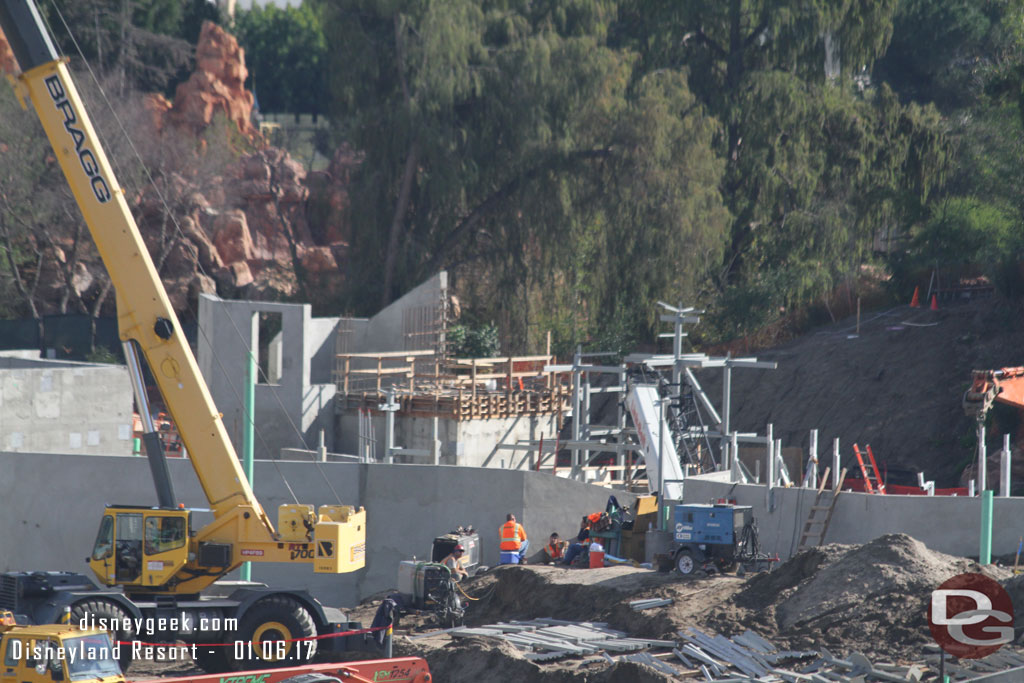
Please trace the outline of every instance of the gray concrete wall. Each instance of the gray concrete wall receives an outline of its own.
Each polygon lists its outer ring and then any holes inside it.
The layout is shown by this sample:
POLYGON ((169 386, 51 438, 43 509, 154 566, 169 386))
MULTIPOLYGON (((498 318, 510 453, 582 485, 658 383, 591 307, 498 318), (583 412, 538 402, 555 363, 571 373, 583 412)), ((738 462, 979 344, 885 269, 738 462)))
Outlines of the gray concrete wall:
MULTIPOLYGON (((868 494, 843 491, 839 498, 825 539, 826 543, 864 543, 885 534, 905 533, 923 542, 931 549, 959 556, 978 556, 981 506, 980 498, 938 496, 934 497, 868 494)), ((794 553, 816 495, 815 490, 794 488, 773 488, 774 506, 770 511, 766 505, 765 486, 749 484, 734 484, 702 480, 691 476, 684 485, 685 503, 707 503, 719 498, 735 498, 740 505, 752 505, 764 550, 786 559, 794 553)), ((1024 514, 1024 498, 997 498, 994 503, 992 551, 994 555, 1016 553, 1021 532, 1020 520, 1024 514)))
POLYGON ((441 271, 405 294, 397 300, 370 318, 363 332, 359 348, 352 348, 349 352, 362 353, 372 352, 379 353, 406 350, 403 326, 404 314, 406 310, 435 305, 447 299, 448 278, 446 271, 441 271))
MULTIPOLYGON (((473 467, 522 468, 524 452, 498 449, 497 444, 514 444, 523 440, 554 440, 557 430, 557 415, 540 415, 482 420, 468 420, 438 419, 437 437, 440 442, 440 464, 446 464, 473 467)), ((433 418, 398 413, 395 419, 395 445, 402 448, 431 450, 433 437, 433 418)), ((337 453, 358 454, 358 415, 353 409, 337 416, 337 453)), ((374 419, 374 430, 377 440, 376 450, 379 459, 384 459, 386 439, 386 419, 383 414, 375 414, 374 419)))
MULTIPOLYGON (((310 565, 253 564, 252 578, 277 586, 307 588, 328 605, 352 606, 362 598, 395 587, 397 567, 400 560, 427 557, 432 539, 459 525, 472 525, 480 530, 483 563, 494 565, 498 556, 498 530, 508 512, 513 512, 525 526, 534 550, 539 551, 552 531, 574 535, 581 514, 604 509, 609 490, 539 473, 451 467, 257 461, 254 490, 273 521, 279 504, 294 503, 283 482, 287 478, 302 503, 327 504, 339 502, 366 506, 368 514, 367 567, 357 573, 338 575, 314 574, 310 565)), ((156 504, 156 498, 145 458, 0 453, 0 547, 9 550, 0 555, 0 570, 88 570, 87 562, 105 503, 156 504), (62 502, 55 509, 54 497, 62 502)), ((188 461, 169 461, 177 499, 191 508, 208 505, 188 461)), ((623 505, 632 504, 633 496, 616 494, 623 505)))
POLYGON ((247 353, 258 333, 257 313, 280 313, 282 324, 280 339, 281 377, 276 384, 258 383, 255 389, 255 458, 275 458, 281 448, 316 448, 319 438, 319 430, 323 429, 328 450, 334 450, 333 384, 311 384, 311 370, 315 356, 323 364, 322 355, 318 356, 325 341, 325 329, 337 323, 329 321, 315 326, 311 324, 311 307, 306 305, 221 300, 206 294, 200 296, 198 363, 236 449, 240 450, 242 440, 244 387, 247 353))
POLYGON ((0 448, 14 452, 66 452, 94 455, 130 455, 132 450, 132 426, 133 396, 127 367, 121 366, 49 361, 6 357, 0 359, 0 448))

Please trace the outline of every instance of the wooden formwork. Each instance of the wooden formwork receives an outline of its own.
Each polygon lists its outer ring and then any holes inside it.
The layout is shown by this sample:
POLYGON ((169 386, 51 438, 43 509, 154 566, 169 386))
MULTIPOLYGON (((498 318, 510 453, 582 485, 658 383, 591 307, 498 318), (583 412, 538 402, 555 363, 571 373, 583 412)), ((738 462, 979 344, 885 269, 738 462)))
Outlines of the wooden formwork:
POLYGON ((554 363, 553 356, 514 356, 495 358, 443 358, 429 351, 387 353, 337 354, 335 378, 340 409, 363 406, 375 411, 392 390, 402 413, 446 417, 458 420, 503 418, 530 415, 551 415, 568 411, 570 392, 566 373, 546 372, 543 367, 554 363))

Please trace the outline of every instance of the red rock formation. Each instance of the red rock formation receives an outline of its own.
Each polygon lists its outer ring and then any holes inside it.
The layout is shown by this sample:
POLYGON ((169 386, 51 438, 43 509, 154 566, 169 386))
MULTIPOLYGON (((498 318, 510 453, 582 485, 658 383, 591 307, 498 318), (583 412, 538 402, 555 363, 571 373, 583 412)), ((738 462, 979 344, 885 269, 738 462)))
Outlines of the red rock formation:
POLYGON ((9 74, 15 75, 20 72, 12 51, 1 29, 0 32, 0 75, 9 74))
MULTIPOLYGON (((248 139, 259 147, 266 144, 250 121, 254 97, 243 88, 246 75, 243 52, 236 39, 211 22, 203 27, 196 53, 196 70, 188 81, 178 87, 173 104, 160 94, 145 95, 142 105, 146 115, 134 137, 151 136, 156 157, 163 154, 154 185, 145 186, 128 199, 175 309, 181 311, 194 305, 199 292, 216 292, 223 296, 275 300, 300 298, 320 306, 333 300, 345 283, 341 264, 347 253, 350 230, 346 217, 349 205, 348 184, 361 159, 348 147, 338 150, 326 171, 311 174, 284 150, 264 146, 222 169, 212 168, 214 158, 194 153, 203 149, 201 135, 221 112, 248 139), (195 136, 199 144, 192 146, 188 140, 195 136), (184 137, 184 144, 168 144, 184 137)), ((75 266, 74 289, 80 295, 97 290, 106 279, 96 254, 90 252, 75 266)), ((14 67, 13 58, 0 33, 0 69, 14 67)), ((58 257, 48 260, 53 282, 62 282, 58 257)), ((50 302, 60 299, 59 286, 45 296, 50 302)), ((113 314, 111 295, 104 313, 113 314)))
POLYGON ((180 84, 176 91, 173 105, 167 114, 172 121, 197 133, 209 126, 217 113, 223 113, 250 141, 260 138, 258 130, 250 123, 254 99, 253 94, 244 88, 247 71, 244 62, 244 51, 238 44, 237 39, 212 22, 206 21, 202 27, 196 51, 196 70, 185 83, 180 84))

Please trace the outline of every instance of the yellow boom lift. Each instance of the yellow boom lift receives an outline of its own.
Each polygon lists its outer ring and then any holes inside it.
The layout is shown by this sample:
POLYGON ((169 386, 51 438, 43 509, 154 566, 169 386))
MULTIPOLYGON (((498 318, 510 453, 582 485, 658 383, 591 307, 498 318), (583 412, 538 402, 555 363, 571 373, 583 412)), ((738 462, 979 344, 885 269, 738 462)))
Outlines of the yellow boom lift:
MULTIPOLYGON (((220 591, 214 582, 245 562, 312 563, 316 572, 345 573, 365 566, 365 510, 343 505, 281 505, 276 528, 253 494, 127 204, 71 78, 66 59, 58 57, 33 0, 0 0, 0 22, 23 73, 13 81, 20 101, 37 113, 115 287, 120 335, 140 403, 145 400, 138 354, 144 355, 182 438, 215 519, 197 530, 192 523, 192 512, 177 505, 156 430, 147 424, 147 450, 157 490, 159 506, 109 506, 104 514, 88 565, 106 589, 99 589, 84 575, 67 572, 16 572, 0 575, 0 605, 39 624, 56 622, 69 607, 73 624, 98 619, 121 625, 113 630, 121 641, 139 635, 131 624, 164 623, 164 633, 145 632, 146 639, 180 639, 190 642, 223 643, 231 639, 254 643, 240 653, 224 647, 199 648, 201 666, 211 672, 294 661, 343 644, 341 637, 293 643, 296 639, 346 631, 352 626, 339 611, 324 607, 306 591, 273 589, 255 583, 220 591), (263 642, 280 645, 265 649, 263 642)), ((150 411, 139 405, 145 421, 150 411)))

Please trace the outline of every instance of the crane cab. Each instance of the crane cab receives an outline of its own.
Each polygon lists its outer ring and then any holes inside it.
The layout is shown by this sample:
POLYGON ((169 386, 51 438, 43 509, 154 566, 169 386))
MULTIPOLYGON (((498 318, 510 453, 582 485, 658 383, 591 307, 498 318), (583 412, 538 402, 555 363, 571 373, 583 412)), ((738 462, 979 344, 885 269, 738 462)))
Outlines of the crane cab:
POLYGON ((106 508, 89 561, 90 568, 104 585, 147 586, 163 586, 188 561, 189 547, 190 511, 186 510, 135 507, 113 506, 106 508))

